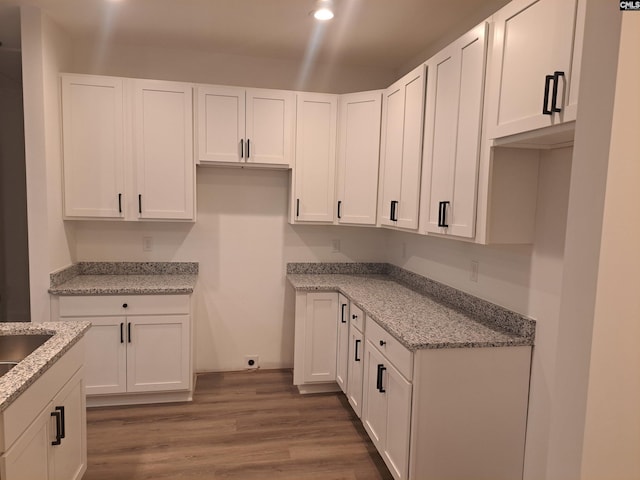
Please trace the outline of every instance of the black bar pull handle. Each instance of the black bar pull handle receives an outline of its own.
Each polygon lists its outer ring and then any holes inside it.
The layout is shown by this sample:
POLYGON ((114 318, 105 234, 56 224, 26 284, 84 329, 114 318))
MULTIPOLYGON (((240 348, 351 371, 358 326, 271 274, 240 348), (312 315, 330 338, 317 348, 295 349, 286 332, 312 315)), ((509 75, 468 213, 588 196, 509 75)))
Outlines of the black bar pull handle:
POLYGON ((56 440, 51 442, 51 445, 55 446, 61 444, 61 440, 62 438, 61 433, 62 427, 61 416, 61 412, 56 410, 57 411, 51 412, 51 416, 56 418, 56 440))
POLYGON ((246 158, 249 159, 250 157, 250 139, 247 139, 247 151, 246 158))
POLYGON ((240 142, 240 148, 241 158, 244 158, 244 139, 241 139, 240 142))
POLYGON ((122 213, 122 193, 118 193, 118 205, 119 213, 122 213))
POLYGON ((132 340, 131 335, 131 325, 130 321, 127 325, 127 329, 128 343, 131 343, 132 340))
POLYGON ((386 391, 383 386, 383 374, 385 370, 386 372, 386 367, 382 366, 381 365, 380 372, 380 390, 379 388, 380 393, 385 393, 386 391))
POLYGON ((438 227, 441 227, 446 228, 449 226, 446 222, 446 213, 447 205, 451 204, 450 203, 449 201, 440 201, 439 204, 438 223, 438 227))
POLYGON ((552 80, 553 82, 554 76, 552 75, 546 75, 545 78, 545 83, 544 94, 542 114, 547 115, 552 115, 552 110, 548 108, 550 84, 552 80))
POLYGON ((564 72, 560 71, 555 71, 553 77, 554 82, 553 87, 552 94, 551 107, 551 111, 555 113, 562 112, 562 108, 557 106, 558 94, 558 85, 561 77, 565 76, 564 72))
POLYGON ((385 389, 383 387, 383 373, 386 369, 383 364, 378 364, 377 367, 377 382, 376 386, 377 390, 381 393, 385 393, 385 389))
POLYGON ((65 407, 63 406, 57 406, 56 405, 55 410, 60 412, 60 421, 61 425, 60 434, 60 438, 63 439, 65 438, 65 407))
POLYGON ((341 304, 341 323, 346 323, 346 319, 345 312, 347 305, 348 304, 341 304))
POLYGON ((393 221, 398 221, 397 214, 398 201, 393 200, 392 202, 391 200, 390 216, 390 220, 393 221))
POLYGON ((296 199, 296 217, 299 217, 300 211, 300 199, 296 199))
POLYGON ((337 203, 337 218, 340 219, 341 219, 341 207, 342 201, 339 200, 337 203))
POLYGON ((142 211, 142 196, 140 193, 138 196, 139 212, 141 215, 142 211))
POLYGON ((354 361, 358 362, 362 360, 359 358, 358 349, 359 345, 361 342, 361 340, 360 339, 356 339, 355 342, 355 352, 354 361))
POLYGON ((124 343, 124 324, 122 321, 120 324, 120 343, 124 343))

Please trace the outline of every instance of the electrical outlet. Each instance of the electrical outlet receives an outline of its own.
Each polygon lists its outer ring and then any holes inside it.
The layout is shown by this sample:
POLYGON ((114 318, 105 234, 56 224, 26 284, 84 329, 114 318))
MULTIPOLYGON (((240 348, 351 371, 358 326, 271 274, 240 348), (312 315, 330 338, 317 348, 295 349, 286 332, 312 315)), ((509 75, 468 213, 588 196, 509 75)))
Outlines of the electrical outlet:
POLYGON ((246 355, 244 356, 245 364, 245 368, 251 370, 260 368, 259 367, 259 356, 257 355, 246 355))
POLYGON ((143 239, 143 251, 147 252, 151 252, 153 249, 153 238, 150 236, 144 236, 143 239))
POLYGON ((479 262, 474 260, 471 261, 470 277, 470 281, 476 283, 478 282, 478 278, 479 262))
POLYGON ((340 240, 338 239, 333 239, 332 242, 332 253, 338 253, 341 251, 340 240))

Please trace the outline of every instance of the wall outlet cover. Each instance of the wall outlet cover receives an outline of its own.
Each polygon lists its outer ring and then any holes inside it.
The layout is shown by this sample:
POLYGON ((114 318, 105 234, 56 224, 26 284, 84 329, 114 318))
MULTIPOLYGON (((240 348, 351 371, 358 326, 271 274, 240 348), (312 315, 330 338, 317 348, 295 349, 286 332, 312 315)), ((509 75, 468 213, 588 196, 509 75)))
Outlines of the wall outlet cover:
POLYGON ((249 370, 259 369, 259 356, 257 355, 246 355, 245 354, 244 359, 245 368, 249 370))

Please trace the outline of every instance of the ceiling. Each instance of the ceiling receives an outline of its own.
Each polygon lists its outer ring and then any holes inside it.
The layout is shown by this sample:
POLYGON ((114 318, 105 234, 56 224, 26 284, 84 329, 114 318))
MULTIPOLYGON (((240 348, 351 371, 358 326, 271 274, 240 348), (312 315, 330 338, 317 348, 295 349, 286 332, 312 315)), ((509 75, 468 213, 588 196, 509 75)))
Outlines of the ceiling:
MULTIPOLYGON (((334 0, 336 16, 332 21, 320 24, 309 14, 314 6, 314 0, 1 0, 4 5, 34 5, 45 11, 77 41, 84 39, 99 39, 134 45, 197 50, 248 56, 278 58, 299 61, 312 53, 315 61, 395 69, 402 67, 442 38, 462 33, 504 5, 508 0, 334 0)), ((15 40, 2 39, 11 34, 9 30, 0 28, 0 41, 15 44, 15 40)))

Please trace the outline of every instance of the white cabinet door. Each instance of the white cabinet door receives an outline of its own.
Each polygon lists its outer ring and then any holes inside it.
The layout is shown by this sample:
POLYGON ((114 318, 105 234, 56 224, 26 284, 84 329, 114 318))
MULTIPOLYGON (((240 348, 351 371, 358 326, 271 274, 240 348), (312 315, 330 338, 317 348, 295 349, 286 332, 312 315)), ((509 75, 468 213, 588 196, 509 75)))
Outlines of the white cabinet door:
POLYGON ((244 162, 245 148, 245 89, 241 88, 218 86, 198 86, 197 91, 197 161, 218 162, 244 162))
POLYGON ((92 325, 85 335, 87 346, 85 357, 86 394, 99 394, 122 393, 126 391, 126 334, 126 321, 124 317, 87 317, 79 320, 89 320, 92 325))
POLYGON ((88 217, 109 218, 115 219, 124 217, 124 174, 123 79, 119 78, 79 75, 63 75, 62 81, 63 154, 64 158, 63 176, 64 180, 64 218, 88 217))
POLYGON ((374 346, 370 341, 366 341, 364 352, 364 372, 363 393, 362 414, 361 418, 365 428, 379 452, 384 452, 385 441, 387 434, 387 408, 388 397, 385 393, 380 381, 384 373, 382 370, 386 364, 386 360, 374 346))
POLYGON ((74 376, 56 396, 53 400, 53 411, 59 411, 61 416, 62 436, 60 444, 51 446, 51 457, 50 480, 80 480, 86 469, 86 412, 84 384, 82 370, 79 370, 74 376))
POLYGON ((127 336, 127 392, 142 392, 189 389, 191 380, 189 376, 190 368, 190 328, 188 315, 145 315, 136 317, 127 317, 129 324, 130 332, 127 336))
POLYGON ((348 364, 349 342, 349 300, 344 296, 339 294, 339 313, 337 339, 337 355, 336 376, 336 380, 342 391, 346 394, 348 382, 348 364))
POLYGON ((246 131, 245 158, 248 163, 255 163, 288 166, 292 165, 293 148, 294 108, 295 97, 293 92, 276 90, 248 89, 246 93, 246 131))
POLYGON ((562 110, 569 101, 572 78, 578 76, 580 72, 571 72, 575 27, 577 0, 514 0, 496 13, 493 18, 495 24, 490 75, 488 128, 489 138, 495 138, 536 129, 575 119, 575 110, 552 112, 553 90, 557 88, 556 106, 562 110), (562 72, 563 76, 555 73, 562 72))
POLYGON ((330 292, 307 293, 306 312, 305 316, 304 361, 303 378, 304 382, 334 382, 336 378, 337 321, 338 317, 338 294, 330 292))
POLYGON ((472 238, 474 234, 478 162, 479 164, 484 70, 486 54, 486 35, 487 25, 482 23, 427 61, 428 74, 424 141, 423 197, 422 201, 423 231, 472 238))
POLYGON ((380 183, 382 191, 378 217, 381 224, 409 229, 417 229, 420 197, 420 178, 422 158, 422 145, 425 84, 425 66, 421 65, 385 90, 383 110, 383 136, 381 150, 383 157, 383 163, 380 183))
POLYGON ((381 112, 381 91, 373 91, 341 95, 339 102, 339 122, 337 168, 337 214, 338 222, 342 224, 375 225, 376 221, 380 146, 381 112))
POLYGON ((347 375, 348 384, 347 389, 347 396, 350 404, 357 416, 361 418, 362 412, 363 380, 364 362, 364 351, 363 334, 351 323, 349 330, 348 374, 347 375))
POLYGON ((394 367, 390 362, 385 361, 381 377, 381 384, 387 398, 386 436, 384 444, 383 457, 395 479, 402 480, 408 479, 410 430, 411 424, 412 384, 405 379, 394 367))
POLYGON ((0 477, 4 480, 49 480, 49 465, 51 441, 55 438, 51 438, 51 428, 53 420, 51 416, 51 408, 45 408, 36 418, 20 437, 0 458, 0 477))
POLYGON ((194 175, 193 148, 192 87, 187 84, 146 80, 136 80, 134 84, 134 152, 138 201, 138 216, 142 219, 183 219, 188 220, 194 218, 194 175))
POLYGON ((304 93, 297 96, 296 135, 296 158, 294 170, 295 180, 295 193, 291 208, 294 221, 315 222, 334 222, 335 165, 337 116, 337 96, 321 94, 304 93))

